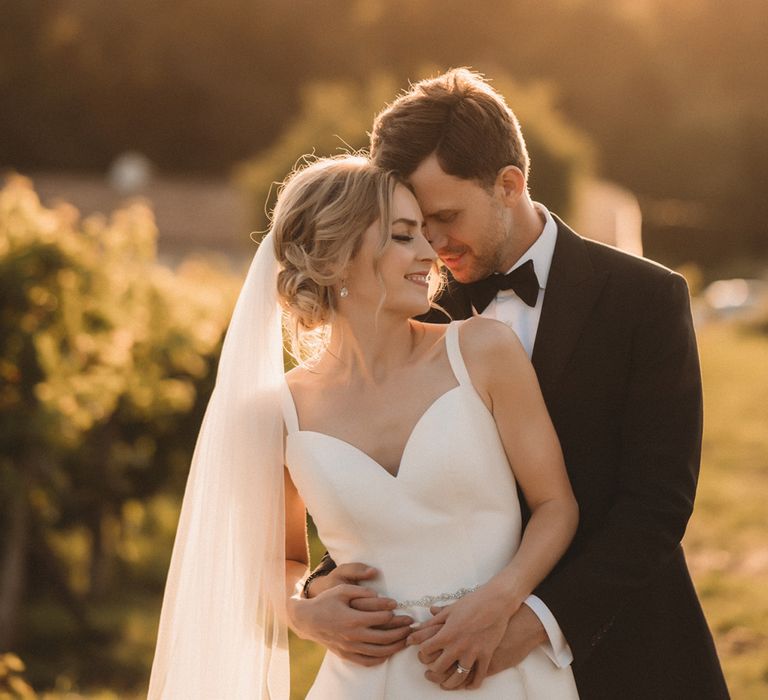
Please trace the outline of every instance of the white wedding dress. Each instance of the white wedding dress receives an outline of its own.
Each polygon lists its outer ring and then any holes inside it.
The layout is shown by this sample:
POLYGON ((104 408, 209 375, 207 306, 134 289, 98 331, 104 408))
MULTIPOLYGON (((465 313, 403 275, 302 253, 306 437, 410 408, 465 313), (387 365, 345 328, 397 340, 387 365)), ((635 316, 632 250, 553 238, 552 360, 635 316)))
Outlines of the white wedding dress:
MULTIPOLYGON (((339 438, 299 428, 295 406, 286 383, 283 387, 283 408, 287 430, 286 461, 293 480, 317 526, 320 537, 336 563, 365 562, 381 571, 375 582, 366 583, 387 596, 409 604, 399 611, 419 621, 429 618, 429 607, 413 604, 424 596, 436 596, 483 584, 507 564, 520 546, 521 518, 516 485, 493 418, 472 385, 459 350, 458 321, 448 326, 445 339, 448 357, 458 385, 435 400, 415 424, 406 444, 397 476, 393 476, 364 452, 339 438)), ((534 700, 564 700, 578 697, 571 669, 558 669, 539 647, 518 666, 487 678, 479 690, 445 691, 424 678, 425 667, 417 660, 417 648, 408 647, 377 667, 362 667, 328 652, 307 698, 314 700, 392 700, 466 698, 477 700, 525 699, 534 700)))

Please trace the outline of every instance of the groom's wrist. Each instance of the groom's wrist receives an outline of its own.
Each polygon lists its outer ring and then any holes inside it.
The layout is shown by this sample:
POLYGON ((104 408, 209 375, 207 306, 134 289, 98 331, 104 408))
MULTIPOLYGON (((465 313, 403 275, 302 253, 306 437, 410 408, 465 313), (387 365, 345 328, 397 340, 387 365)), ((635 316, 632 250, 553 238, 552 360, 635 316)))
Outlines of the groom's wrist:
POLYGON ((312 584, 319 578, 327 575, 331 571, 318 568, 307 576, 303 583, 301 591, 302 597, 307 599, 312 598, 312 584))
MULTIPOLYGON (((336 564, 327 552, 326 552, 322 558, 320 563, 309 575, 304 581, 302 588, 302 597, 309 598, 313 597, 312 591, 313 583, 330 573, 336 568, 336 564)), ((323 588, 321 587, 321 593, 323 588)))
POLYGON ((533 645, 538 645, 548 641, 548 637, 546 629, 540 619, 536 614, 528 605, 523 603, 513 617, 517 623, 517 633, 520 634, 533 645))
POLYGON ((527 605, 523 604, 511 618, 503 642, 508 642, 517 649, 523 648, 529 651, 543 643, 547 642, 548 638, 545 627, 537 616, 527 605))

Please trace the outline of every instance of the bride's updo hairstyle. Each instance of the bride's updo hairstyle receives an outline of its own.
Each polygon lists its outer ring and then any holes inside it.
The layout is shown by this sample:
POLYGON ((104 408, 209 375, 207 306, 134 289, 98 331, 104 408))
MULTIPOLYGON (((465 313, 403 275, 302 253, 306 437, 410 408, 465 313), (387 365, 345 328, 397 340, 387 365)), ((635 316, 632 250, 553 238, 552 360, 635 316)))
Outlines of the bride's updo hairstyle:
POLYGON ((375 256, 375 265, 389 242, 390 207, 396 185, 402 181, 393 173, 380 169, 363 156, 343 156, 318 159, 295 169, 282 184, 272 216, 272 229, 276 256, 281 268, 277 281, 278 298, 285 312, 292 353, 298 361, 311 360, 323 344, 326 330, 333 319, 345 270, 361 248, 364 233, 377 219, 381 222, 379 243, 375 256))

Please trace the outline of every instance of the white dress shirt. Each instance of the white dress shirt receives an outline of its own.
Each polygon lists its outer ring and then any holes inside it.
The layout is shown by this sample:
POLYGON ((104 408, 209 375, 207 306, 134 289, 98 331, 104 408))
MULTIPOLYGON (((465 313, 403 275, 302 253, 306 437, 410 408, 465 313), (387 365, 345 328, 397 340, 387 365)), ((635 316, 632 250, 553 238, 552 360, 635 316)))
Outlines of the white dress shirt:
MULTIPOLYGON (((515 331, 530 358, 532 354, 557 237, 557 226, 549 211, 542 204, 534 202, 534 206, 544 222, 543 230, 537 239, 512 267, 509 272, 532 259, 539 286, 539 293, 535 306, 531 307, 521 300, 513 290, 501 290, 480 316, 502 321, 515 331)), ((546 630, 551 645, 544 645, 544 650, 557 666, 563 668, 569 665, 573 659, 571 650, 556 619, 544 602, 535 595, 531 595, 524 602, 537 616, 546 630)))

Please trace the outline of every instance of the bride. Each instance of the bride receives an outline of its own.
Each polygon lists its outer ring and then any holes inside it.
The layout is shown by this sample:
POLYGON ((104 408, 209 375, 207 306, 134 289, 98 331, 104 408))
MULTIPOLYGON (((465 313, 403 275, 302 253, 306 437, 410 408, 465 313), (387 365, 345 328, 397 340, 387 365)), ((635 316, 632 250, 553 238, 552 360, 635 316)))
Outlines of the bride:
MULTIPOLYGON (((443 625, 424 646, 439 654, 432 667, 454 670, 444 687, 471 698, 577 698, 571 668, 557 669, 538 648, 517 667, 487 677, 488 664, 512 614, 559 560, 576 530, 577 510, 558 443, 530 363, 514 333, 502 323, 476 318, 440 326, 410 320, 428 310, 438 274, 418 203, 405 184, 360 156, 316 161, 294 172, 280 192, 271 230, 255 256, 225 340, 215 388, 200 433, 187 486, 164 599, 148 698, 289 698, 286 630, 296 606, 311 604, 298 595, 307 572, 306 507, 313 516, 321 538, 336 562, 368 561, 380 573, 370 588, 396 601, 397 610, 421 623, 443 625), (287 322, 293 350, 303 361, 286 375, 282 374, 281 314, 287 322), (522 534, 517 485, 530 505, 532 516, 522 534), (429 607, 444 606, 433 618, 429 607)), ((328 652, 308 697, 317 699, 440 698, 445 691, 424 678, 416 647, 402 644, 385 662, 368 667, 328 652)))

